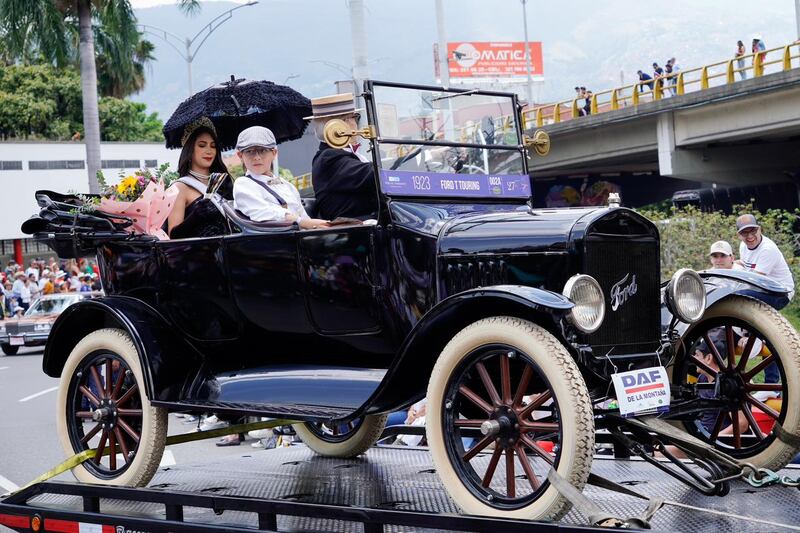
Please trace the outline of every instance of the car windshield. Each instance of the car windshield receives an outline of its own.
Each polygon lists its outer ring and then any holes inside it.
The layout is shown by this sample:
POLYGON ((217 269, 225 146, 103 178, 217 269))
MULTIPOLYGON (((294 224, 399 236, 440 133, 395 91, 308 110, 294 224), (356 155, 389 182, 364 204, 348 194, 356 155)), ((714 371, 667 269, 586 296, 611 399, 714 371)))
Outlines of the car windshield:
POLYGON ((33 316, 47 314, 56 314, 60 313, 70 305, 77 302, 79 298, 76 296, 66 296, 68 297, 56 298, 47 298, 36 301, 27 312, 25 316, 33 316))
POLYGON ((373 82, 372 93, 378 137, 382 190, 386 195, 411 196, 529 198, 531 193, 530 181, 526 173, 514 98, 512 94, 402 87, 373 82))

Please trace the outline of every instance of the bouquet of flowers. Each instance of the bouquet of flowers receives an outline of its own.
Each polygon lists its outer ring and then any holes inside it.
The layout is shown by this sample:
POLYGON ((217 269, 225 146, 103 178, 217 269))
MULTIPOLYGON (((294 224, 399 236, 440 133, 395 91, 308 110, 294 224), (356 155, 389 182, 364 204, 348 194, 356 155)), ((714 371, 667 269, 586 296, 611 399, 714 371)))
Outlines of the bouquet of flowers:
POLYGON ((178 192, 168 187, 177 177, 177 173, 170 171, 168 163, 160 166, 154 173, 147 169, 141 169, 127 176, 121 171, 118 185, 108 185, 102 172, 98 170, 98 179, 101 189, 100 197, 89 201, 95 209, 111 215, 118 215, 132 220, 133 224, 128 229, 132 232, 152 235, 162 240, 169 238, 161 228, 172 208, 178 192))

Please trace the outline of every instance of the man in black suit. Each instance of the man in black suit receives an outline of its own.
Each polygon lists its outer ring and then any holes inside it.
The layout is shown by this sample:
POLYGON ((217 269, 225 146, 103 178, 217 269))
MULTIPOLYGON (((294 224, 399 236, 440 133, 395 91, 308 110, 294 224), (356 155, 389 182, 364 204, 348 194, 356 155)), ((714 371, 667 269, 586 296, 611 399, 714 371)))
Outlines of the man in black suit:
POLYGON ((340 217, 367 219, 377 217, 378 201, 374 168, 371 160, 361 152, 365 151, 355 137, 351 139, 351 144, 341 149, 333 148, 324 142, 324 126, 329 120, 338 119, 345 121, 348 127, 354 130, 358 128, 359 112, 355 107, 352 93, 346 93, 311 100, 313 114, 310 118, 318 139, 322 141, 313 160, 312 169, 312 180, 316 200, 315 205, 318 217, 330 220, 340 217))

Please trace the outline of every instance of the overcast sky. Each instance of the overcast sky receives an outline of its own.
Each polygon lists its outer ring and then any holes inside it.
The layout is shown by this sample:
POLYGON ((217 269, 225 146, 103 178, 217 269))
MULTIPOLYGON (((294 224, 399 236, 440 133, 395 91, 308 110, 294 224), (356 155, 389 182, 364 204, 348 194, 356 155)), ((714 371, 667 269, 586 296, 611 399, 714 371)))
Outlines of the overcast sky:
MULTIPOLYGON (((544 102, 571 98, 574 85, 585 85, 596 91, 634 82, 637 69, 649 70, 653 60, 662 63, 674 56, 683 70, 731 58, 738 38, 748 46, 754 34, 761 34, 769 48, 785 45, 797 38, 794 0, 671 0, 667 2, 646 2, 639 0, 528 0, 527 8, 530 40, 543 42, 545 81, 535 85, 534 101, 544 102)), ((310 98, 332 93, 335 80, 346 79, 352 57, 347 0, 261 0, 257 6, 237 11, 232 19, 219 27, 197 56, 192 66, 194 92, 234 75, 251 79, 265 79, 289 84, 310 98)), ((369 78, 431 85, 434 71, 432 47, 437 38, 434 0, 364 0, 369 78)), ((448 41, 520 41, 523 37, 522 10, 520 0, 443 0, 448 41)), ((186 63, 159 36, 147 35, 156 47, 145 90, 134 97, 166 119, 187 94, 186 63)), ((188 37, 233 5, 227 2, 206 1, 200 13, 190 18, 178 12, 172 0, 131 0, 140 22, 188 37)))

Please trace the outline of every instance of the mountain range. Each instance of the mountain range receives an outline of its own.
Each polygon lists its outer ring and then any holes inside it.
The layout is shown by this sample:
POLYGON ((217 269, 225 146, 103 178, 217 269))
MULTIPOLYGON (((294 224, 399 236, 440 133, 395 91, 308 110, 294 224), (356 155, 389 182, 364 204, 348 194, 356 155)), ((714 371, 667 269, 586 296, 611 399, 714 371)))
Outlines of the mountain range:
MULTIPOLYGON (((663 65, 670 56, 684 69, 730 58, 740 38, 748 47, 753 35, 759 34, 769 48, 787 44, 797 38, 793 0, 677 0, 651 3, 638 0, 573 0, 567 3, 540 0, 527 2, 529 40, 543 42, 545 81, 535 83, 534 100, 544 102, 572 98, 573 87, 580 84, 596 91, 635 82, 637 69, 649 71, 654 60, 663 65)), ((235 76, 286 83, 311 98, 335 92, 334 81, 349 79, 352 54, 349 12, 346 0, 261 0, 258 4, 239 9, 206 40, 193 62, 193 86, 196 91, 235 76)), ((424 84, 434 83, 433 43, 437 40, 434 0, 365 0, 367 45, 370 78, 424 84)), ((521 0, 444 0, 445 26, 448 41, 523 41, 521 0)), ((151 32, 146 37, 156 46, 145 89, 133 97, 166 120, 188 93, 186 62, 169 45, 151 32)), ((242 3, 204 2, 199 13, 188 17, 171 4, 137 9, 138 22, 190 38, 215 17, 242 3)), ((524 93, 524 85, 516 85, 518 92, 524 93)))

